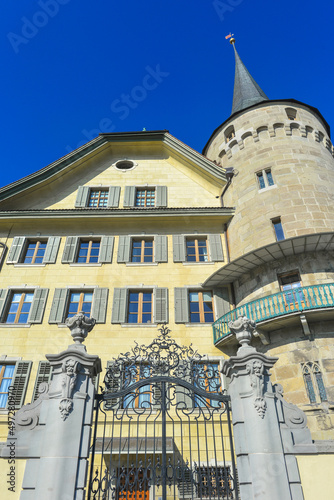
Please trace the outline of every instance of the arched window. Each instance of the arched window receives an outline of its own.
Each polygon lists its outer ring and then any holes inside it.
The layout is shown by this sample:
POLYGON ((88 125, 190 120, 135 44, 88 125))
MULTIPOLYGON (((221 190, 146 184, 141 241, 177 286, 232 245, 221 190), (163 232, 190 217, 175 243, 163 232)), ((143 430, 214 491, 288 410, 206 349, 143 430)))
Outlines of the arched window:
POLYGON ((311 403, 323 402, 328 400, 325 388, 321 371, 318 362, 307 362, 302 364, 302 369, 304 381, 307 392, 309 398, 311 403))
POLYGON ((228 127, 224 132, 226 142, 228 142, 232 140, 235 136, 235 131, 233 126, 232 125, 228 127))
POLYGON ((286 113, 289 120, 296 120, 297 118, 297 110, 293 108, 285 108, 286 113))

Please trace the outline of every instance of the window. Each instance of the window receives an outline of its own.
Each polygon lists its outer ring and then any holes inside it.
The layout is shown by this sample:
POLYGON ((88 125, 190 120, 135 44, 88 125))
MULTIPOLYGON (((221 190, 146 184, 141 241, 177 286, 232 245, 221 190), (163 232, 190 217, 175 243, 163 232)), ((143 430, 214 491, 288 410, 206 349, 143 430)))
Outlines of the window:
POLYGON ((119 170, 128 170, 134 168, 137 164, 131 160, 119 160, 113 165, 119 170))
POLYGON ((55 290, 49 318, 49 324, 60 324, 64 323, 67 317, 71 317, 81 311, 88 316, 93 317, 97 323, 104 323, 106 318, 108 295, 109 290, 106 288, 96 288, 93 290, 88 288, 80 291, 80 289, 56 288, 55 290))
POLYGON ((70 294, 68 308, 67 317, 73 317, 78 313, 82 311, 86 316, 90 317, 91 313, 92 304, 93 298, 93 292, 71 292, 70 294))
POLYGON ((139 262, 141 263, 146 262, 153 262, 154 252, 154 242, 153 238, 151 239, 132 239, 132 245, 131 262, 139 262))
POLYGON ((27 323, 33 299, 34 293, 32 292, 25 293, 13 293, 9 307, 9 308, 5 322, 8 323, 16 323, 23 324, 27 323))
MULTIPOLYGON (((204 390, 209 393, 216 393, 222 391, 220 376, 218 368, 218 363, 199 363, 193 366, 194 378, 194 385, 199 388, 204 390)), ((194 403, 196 407, 202 407, 208 405, 212 407, 220 407, 221 405, 219 401, 212 400, 209 396, 205 401, 202 397, 195 394, 194 403)))
POLYGON ((97 187, 83 186, 79 186, 75 203, 75 208, 84 208, 88 207, 93 208, 118 208, 119 204, 120 194, 121 189, 120 186, 97 187))
POLYGON ((208 252, 207 237, 202 237, 200 238, 186 238, 186 260, 189 262, 208 262, 208 252))
POLYGON ((272 174, 271 169, 266 169, 256 173, 259 189, 264 189, 268 187, 274 186, 274 182, 272 174))
POLYGON ((76 262, 81 263, 97 263, 99 258, 100 246, 100 240, 80 240, 79 245, 76 262))
POLYGON ((142 289, 136 290, 125 288, 115 288, 114 291, 111 322, 115 323, 141 324, 164 323, 168 322, 168 288, 155 287, 152 289, 142 289))
POLYGON ((90 190, 88 206, 90 207, 94 207, 98 208, 107 207, 108 203, 109 190, 105 189, 99 189, 101 190, 96 189, 92 189, 90 190))
POLYGON ((155 205, 155 189, 153 188, 145 188, 147 189, 138 188, 136 192, 136 201, 135 206, 138 207, 154 207, 155 205))
POLYGON ((152 323, 153 314, 152 301, 152 292, 149 291, 141 292, 130 291, 129 294, 128 323, 152 323))
POLYGON ((34 265, 35 264, 47 264, 56 262, 59 247, 61 238, 56 236, 40 239, 32 239, 22 236, 18 237, 14 237, 7 259, 7 264, 18 264, 18 263, 34 265))
POLYGON ((271 220, 274 228, 276 239, 278 241, 284 240, 285 238, 281 221, 281 218, 279 217, 271 220))
POLYGON ((221 235, 219 234, 210 234, 208 235, 191 235, 193 236, 185 235, 173 235, 173 258, 174 262, 195 262, 199 263, 208 262, 220 262, 224 261, 224 256, 221 235))
POLYGON ((298 271, 282 274, 278 276, 281 288, 284 293, 284 301, 287 308, 292 310, 297 309, 303 309, 305 305, 305 301, 304 292, 302 288, 302 284, 300 276, 298 271))
POLYGON ((226 142, 228 142, 232 140, 235 136, 235 131, 233 126, 229 126, 225 131, 224 133, 226 142))
POLYGON ((211 291, 190 291, 189 294, 190 321, 192 323, 203 323, 214 322, 213 296, 211 291))
POLYGON ((31 369, 32 363, 31 361, 18 361, 15 363, 4 363, 0 364, 0 409, 4 409, 7 407, 17 410, 23 405, 31 369))
POLYGON ((11 386, 15 368, 15 364, 7 364, 5 365, 0 365, 0 408, 6 408, 7 405, 9 388, 11 386))
POLYGON ((306 389, 309 399, 311 403, 323 402, 328 400, 319 364, 316 360, 316 362, 307 362, 302 364, 302 369, 304 381, 306 389))
POLYGON ((288 118, 289 120, 293 120, 293 121, 297 119, 297 110, 293 108, 286 108, 285 110, 288 118))
MULTIPOLYGON (((150 384, 148 384, 138 388, 133 392, 124 397, 123 402, 123 408, 150 408, 152 400, 152 389, 150 384)), ((137 374, 135 379, 133 373, 127 373, 127 370, 125 368, 125 386, 128 386, 127 379, 131 380, 130 385, 140 380, 146 379, 150 377, 150 369, 148 365, 139 365, 137 368, 137 374)))
POLYGON ((117 263, 148 263, 153 262, 158 263, 167 262, 167 236, 162 235, 140 237, 125 235, 127 236, 120 235, 119 240, 117 259, 117 263))
POLYGON ((140 208, 154 208, 167 207, 167 186, 149 186, 151 187, 143 186, 126 186, 124 190, 124 197, 123 206, 129 208, 135 207, 140 208))
POLYGON ((112 261, 114 242, 114 236, 103 236, 99 238, 80 238, 76 236, 71 236, 66 238, 62 259, 62 263, 67 264, 71 264, 75 263, 80 264, 102 264, 111 263, 112 261))

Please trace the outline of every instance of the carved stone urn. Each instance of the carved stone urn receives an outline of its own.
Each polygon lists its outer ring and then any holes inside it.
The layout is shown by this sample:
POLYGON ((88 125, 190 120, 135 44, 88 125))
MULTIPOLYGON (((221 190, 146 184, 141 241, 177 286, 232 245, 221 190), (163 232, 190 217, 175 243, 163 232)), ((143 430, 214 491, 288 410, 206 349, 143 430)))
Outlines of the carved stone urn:
POLYGON ((94 318, 90 318, 87 316, 85 316, 83 312, 79 312, 79 313, 72 317, 67 318, 65 322, 66 326, 70 329, 72 337, 75 343, 80 345, 84 340, 95 325, 96 321, 94 318))
POLYGON ((250 342, 252 338, 253 333, 256 329, 256 325, 254 321, 245 316, 240 316, 234 321, 230 321, 228 326, 233 334, 235 334, 238 341, 241 345, 240 350, 250 349, 250 342))

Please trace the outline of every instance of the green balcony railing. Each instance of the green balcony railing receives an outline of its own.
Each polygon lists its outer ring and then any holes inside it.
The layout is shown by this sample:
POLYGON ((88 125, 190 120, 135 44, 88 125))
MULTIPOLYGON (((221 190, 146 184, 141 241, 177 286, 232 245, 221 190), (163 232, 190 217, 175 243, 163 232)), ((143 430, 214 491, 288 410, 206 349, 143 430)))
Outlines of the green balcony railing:
POLYGON ((296 288, 284 291, 249 302, 231 311, 220 318, 213 323, 213 335, 215 344, 231 333, 228 325, 230 321, 234 321, 238 316, 245 316, 257 322, 260 322, 281 316, 284 316, 295 312, 334 307, 334 283, 326 283, 328 284, 315 285, 296 288))

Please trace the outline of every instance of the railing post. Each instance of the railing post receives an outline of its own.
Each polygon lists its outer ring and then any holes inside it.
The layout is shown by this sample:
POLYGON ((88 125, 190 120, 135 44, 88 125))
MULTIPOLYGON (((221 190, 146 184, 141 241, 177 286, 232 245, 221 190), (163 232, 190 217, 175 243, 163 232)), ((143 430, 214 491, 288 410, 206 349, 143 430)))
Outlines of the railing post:
POLYGON ((256 351, 250 344, 252 334, 255 330, 255 323, 246 317, 242 317, 229 324, 231 330, 242 345, 235 356, 223 362, 222 372, 230 378, 229 393, 231 398, 233 426, 240 490, 242 500, 302 500, 303 496, 298 467, 295 455, 295 448, 300 442, 312 448, 312 442, 310 433, 306 426, 306 417, 297 407, 284 401, 281 387, 272 388, 269 371, 279 358, 270 357, 256 351))

